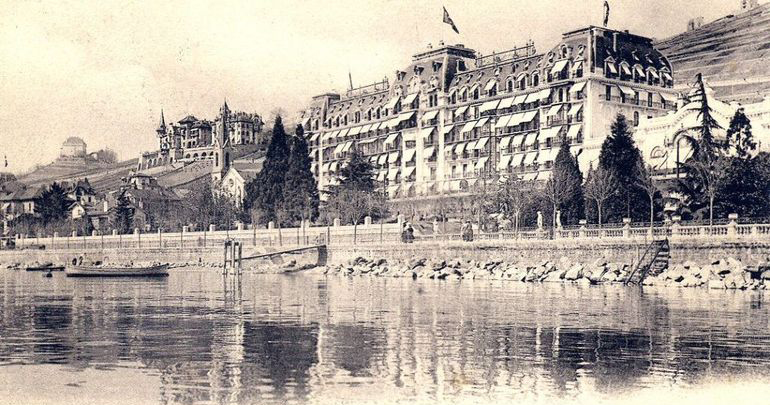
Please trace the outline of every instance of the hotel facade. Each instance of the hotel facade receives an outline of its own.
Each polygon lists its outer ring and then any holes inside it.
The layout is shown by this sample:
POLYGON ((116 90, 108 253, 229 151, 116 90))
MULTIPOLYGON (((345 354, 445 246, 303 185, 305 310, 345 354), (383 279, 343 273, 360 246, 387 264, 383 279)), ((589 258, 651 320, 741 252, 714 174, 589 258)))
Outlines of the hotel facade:
POLYGON ((514 174, 526 180, 548 180, 561 142, 568 142, 583 171, 597 165, 601 144, 610 132, 610 126, 618 113, 625 115, 631 124, 638 125, 641 119, 662 116, 676 109, 677 100, 671 64, 654 46, 651 39, 624 32, 592 26, 563 34, 561 42, 545 53, 538 53, 532 43, 505 52, 482 56, 462 45, 440 45, 415 55, 407 68, 396 71, 393 79, 350 90, 346 94, 326 93, 313 98, 310 107, 303 113, 302 123, 310 144, 314 171, 320 191, 335 182, 338 173, 355 147, 375 165, 376 176, 392 199, 471 192, 487 179, 514 174))

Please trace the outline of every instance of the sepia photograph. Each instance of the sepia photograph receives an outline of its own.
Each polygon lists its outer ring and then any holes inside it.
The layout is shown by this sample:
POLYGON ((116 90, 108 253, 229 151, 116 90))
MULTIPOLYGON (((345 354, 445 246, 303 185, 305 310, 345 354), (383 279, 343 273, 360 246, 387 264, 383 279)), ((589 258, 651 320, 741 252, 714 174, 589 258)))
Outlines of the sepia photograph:
POLYGON ((760 0, 253 0, 189 1, 0 0, 0 405, 356 404, 760 404, 770 401, 770 279, 770 1, 760 0))

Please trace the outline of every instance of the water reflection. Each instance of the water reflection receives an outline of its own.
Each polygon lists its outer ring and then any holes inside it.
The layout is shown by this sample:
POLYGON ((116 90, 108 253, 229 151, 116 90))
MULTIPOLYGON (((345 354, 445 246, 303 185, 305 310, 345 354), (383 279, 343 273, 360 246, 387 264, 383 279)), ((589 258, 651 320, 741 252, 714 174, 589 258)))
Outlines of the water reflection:
MULTIPOLYGON (((670 289, 638 290, 615 286, 590 287, 522 284, 497 281, 450 282, 251 275, 225 279, 213 270, 175 272, 167 280, 112 280, 42 279, 30 273, 4 271, 0 293, 0 376, 47 365, 46 373, 66 378, 74 373, 106 374, 125 369, 134 374, 120 385, 131 400, 136 372, 156 382, 158 403, 286 403, 423 399, 429 401, 478 396, 493 401, 564 398, 587 391, 611 397, 650 387, 674 384, 690 386, 705 379, 748 375, 766 380, 770 361, 769 318, 762 293, 670 289)), ((84 395, 100 396, 99 391, 77 383, 84 395)))

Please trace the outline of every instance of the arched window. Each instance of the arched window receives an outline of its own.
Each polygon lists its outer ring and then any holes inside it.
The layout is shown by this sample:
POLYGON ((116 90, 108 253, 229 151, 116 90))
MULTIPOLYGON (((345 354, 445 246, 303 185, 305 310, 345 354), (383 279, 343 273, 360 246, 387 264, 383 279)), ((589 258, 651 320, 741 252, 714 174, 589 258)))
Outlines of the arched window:
POLYGON ((526 88, 526 79, 527 79, 526 75, 522 75, 518 80, 518 86, 519 90, 525 90, 526 88))
POLYGON ((533 73, 532 78, 532 85, 533 87, 537 87, 539 84, 539 76, 537 73, 533 73))
POLYGON ((640 118, 639 113, 638 111, 635 111, 633 115, 633 118, 634 126, 638 126, 640 118))
POLYGON ((506 86, 506 88, 508 92, 512 92, 514 88, 514 84, 513 80, 509 78, 507 81, 506 86))

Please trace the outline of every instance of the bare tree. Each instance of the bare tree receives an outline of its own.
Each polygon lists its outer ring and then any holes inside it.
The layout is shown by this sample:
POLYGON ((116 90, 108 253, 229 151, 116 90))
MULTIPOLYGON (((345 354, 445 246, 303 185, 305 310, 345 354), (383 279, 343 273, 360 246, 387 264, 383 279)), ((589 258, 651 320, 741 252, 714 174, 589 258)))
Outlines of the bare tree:
POLYGON ((709 204, 709 227, 713 227, 713 208, 716 195, 728 177, 729 158, 724 154, 720 152, 710 156, 706 155, 699 160, 692 159, 688 164, 688 169, 693 174, 697 176, 700 181, 700 185, 704 194, 708 198, 709 204))
POLYGON ((597 169, 590 168, 588 173, 584 190, 585 196, 593 201, 597 204, 598 218, 598 223, 601 228, 602 222, 602 211, 605 203, 616 191, 618 187, 618 181, 610 171, 600 167, 597 169))
POLYGON ((504 182, 500 184, 500 188, 497 192, 497 205, 501 212, 507 215, 512 216, 514 220, 513 224, 514 232, 517 233, 519 228, 521 212, 531 203, 533 196, 534 182, 521 180, 517 175, 511 174, 504 182))
POLYGON ((555 228, 557 222, 556 219, 556 215, 559 208, 573 192, 575 188, 579 186, 577 179, 566 174, 563 169, 554 168, 552 172, 551 177, 544 185, 541 191, 542 196, 553 206, 552 220, 553 220, 552 224, 555 228))
POLYGON ((655 178, 654 180, 653 174, 654 168, 650 165, 645 165, 643 161, 639 160, 636 167, 637 173, 637 186, 644 190, 647 195, 648 195, 650 207, 650 229, 652 230, 654 226, 654 200, 655 194, 659 192, 660 188, 655 178))

